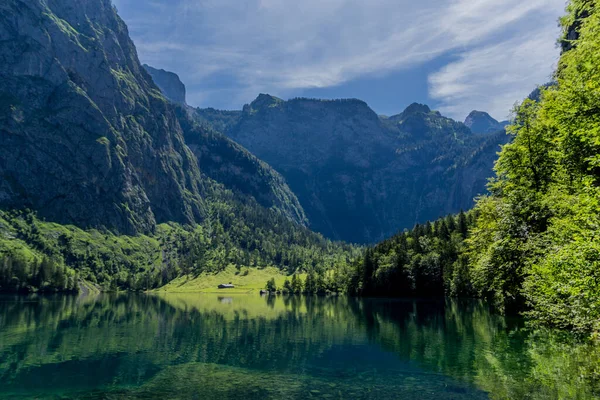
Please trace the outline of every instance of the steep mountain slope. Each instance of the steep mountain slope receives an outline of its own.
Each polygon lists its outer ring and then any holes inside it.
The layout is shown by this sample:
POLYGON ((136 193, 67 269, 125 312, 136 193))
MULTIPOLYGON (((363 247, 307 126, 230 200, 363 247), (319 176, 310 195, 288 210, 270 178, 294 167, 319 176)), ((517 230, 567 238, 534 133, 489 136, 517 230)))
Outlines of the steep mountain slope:
POLYGON ((491 135, 475 135, 463 124, 442 116, 425 105, 413 104, 402 113, 391 117, 379 117, 361 100, 345 100, 329 101, 306 99, 282 100, 272 96, 262 94, 240 112, 222 111, 211 109, 197 110, 198 119, 226 132, 229 136, 268 163, 284 176, 305 210, 312 228, 332 238, 356 242, 373 242, 384 238, 401 229, 411 227, 417 222, 431 219, 472 206, 474 197, 485 192, 486 179, 492 174, 492 165, 500 145, 508 140, 504 133, 491 135))
POLYGON ((467 117, 464 123, 466 126, 470 128, 473 133, 481 134, 490 133, 494 133, 504 129, 508 125, 508 121, 499 122, 488 114, 489 113, 473 110, 467 117))
POLYGON ((0 4, 0 189, 0 208, 31 208, 44 218, 81 227, 99 227, 129 234, 154 232, 156 223, 171 221, 187 224, 202 221, 206 214, 208 196, 212 202, 223 189, 212 178, 235 192, 250 195, 260 192, 259 201, 264 207, 273 208, 299 223, 304 221, 302 208, 281 177, 242 148, 223 137, 195 127, 195 123, 165 99, 139 61, 126 27, 109 0, 83 0, 75 2, 63 0, 8 0, 0 4), (202 157, 203 172, 198 166, 198 161, 183 138, 195 137, 196 157, 213 151, 212 158, 202 157))
POLYGON ((55 1, 31 1, 9 0, 0 4, 0 97, 2 101, 0 108, 0 207, 28 206, 39 211, 40 215, 61 222, 75 223, 81 226, 102 226, 128 233, 153 231, 156 220, 189 223, 201 219, 203 206, 199 171, 193 156, 185 144, 173 111, 138 62, 135 48, 128 36, 126 25, 118 18, 109 0, 55 1))
POLYGON ((187 106, 177 106, 175 110, 184 133, 186 143, 196 157, 201 172, 212 179, 241 194, 255 199, 261 206, 271 209, 297 223, 306 226, 308 222, 305 212, 295 194, 291 191, 284 178, 267 164, 257 158, 240 145, 234 142, 223 134, 215 131, 197 119, 195 111, 187 106))

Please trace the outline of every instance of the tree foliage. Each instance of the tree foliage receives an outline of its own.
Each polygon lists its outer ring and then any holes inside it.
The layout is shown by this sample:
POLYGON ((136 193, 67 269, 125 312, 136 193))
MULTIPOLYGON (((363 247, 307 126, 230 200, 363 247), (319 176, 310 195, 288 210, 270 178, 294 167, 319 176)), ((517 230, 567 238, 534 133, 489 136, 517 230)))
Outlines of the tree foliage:
POLYGON ((469 272, 464 266, 465 260, 461 256, 465 248, 464 240, 468 233, 468 228, 473 222, 473 213, 466 214, 462 212, 457 216, 448 216, 432 223, 418 224, 412 230, 401 233, 367 251, 361 263, 357 265, 353 276, 350 280, 348 291, 353 294, 387 296, 429 296, 462 295, 467 296, 472 294, 469 272))
POLYGON ((478 220, 469 241, 469 252, 474 283, 479 293, 493 298, 500 307, 516 306, 527 311, 536 320, 546 324, 588 332, 600 329, 599 263, 600 237, 600 18, 598 12, 600 2, 596 0, 572 0, 568 8, 568 14, 563 20, 563 51, 555 77, 556 84, 542 89, 539 102, 526 100, 515 109, 515 123, 510 130, 515 139, 503 148, 496 166, 496 178, 490 185, 492 195, 477 202, 478 220))
POLYGON ((490 195, 479 198, 475 208, 469 214, 416 226, 412 231, 403 233, 367 251, 363 261, 356 271, 353 290, 358 293, 367 294, 480 296, 489 300, 499 311, 523 311, 538 323, 587 333, 600 332, 600 0, 572 0, 568 8, 568 15, 561 20, 564 29, 562 54, 553 84, 539 88, 537 96, 532 96, 515 107, 513 124, 507 129, 513 140, 503 147, 495 166, 496 176, 489 184, 490 195))

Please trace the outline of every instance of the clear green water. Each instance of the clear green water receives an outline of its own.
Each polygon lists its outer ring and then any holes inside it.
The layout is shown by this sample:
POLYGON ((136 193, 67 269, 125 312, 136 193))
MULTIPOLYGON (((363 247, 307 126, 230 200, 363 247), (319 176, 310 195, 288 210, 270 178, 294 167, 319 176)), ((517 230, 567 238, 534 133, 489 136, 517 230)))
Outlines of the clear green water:
POLYGON ((557 333, 527 331, 518 320, 508 321, 492 314, 481 303, 450 301, 356 299, 343 297, 311 298, 288 297, 266 298, 255 295, 103 295, 95 298, 62 296, 38 298, 0 297, 0 398, 63 399, 329 399, 589 399, 600 394, 600 351, 597 345, 575 342, 557 333))

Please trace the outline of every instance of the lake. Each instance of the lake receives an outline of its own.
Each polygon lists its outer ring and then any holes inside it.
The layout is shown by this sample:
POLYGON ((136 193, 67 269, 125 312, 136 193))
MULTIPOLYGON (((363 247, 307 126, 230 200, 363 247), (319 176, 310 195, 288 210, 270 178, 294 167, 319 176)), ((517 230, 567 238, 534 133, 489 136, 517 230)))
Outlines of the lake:
POLYGON ((262 297, 258 295, 169 294, 163 295, 125 294, 104 294, 99 296, 0 297, 0 399, 14 399, 378 399, 588 399, 600 395, 600 351, 597 346, 573 341, 568 335, 555 332, 528 330, 521 319, 507 319, 493 314, 479 301, 362 299, 343 297, 262 297))

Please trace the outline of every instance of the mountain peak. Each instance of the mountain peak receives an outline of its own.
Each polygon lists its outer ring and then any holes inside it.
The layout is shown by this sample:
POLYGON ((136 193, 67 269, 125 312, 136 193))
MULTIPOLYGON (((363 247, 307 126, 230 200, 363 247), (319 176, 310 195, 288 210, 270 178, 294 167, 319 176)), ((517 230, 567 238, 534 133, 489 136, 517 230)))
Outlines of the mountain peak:
POLYGON ((415 102, 410 105, 404 110, 402 114, 405 115, 413 114, 418 113, 424 113, 426 114, 431 112, 431 110, 428 105, 417 103, 415 102))
POLYGON ((467 120, 471 118, 485 118, 497 122, 499 122, 489 115, 489 113, 482 111, 474 110, 468 115, 467 120))
POLYGON ((267 94, 261 93, 250 105, 251 109, 256 110, 264 108, 273 107, 283 102, 283 100, 274 96, 267 94))
POLYGON ((185 105, 186 103, 186 87, 181 81, 178 75, 172 72, 154 68, 146 64, 143 64, 144 69, 149 73, 153 80, 166 98, 175 103, 185 105))
POLYGON ((486 112, 474 110, 469 114, 465 120, 464 124, 471 129, 472 133, 478 134, 493 133, 501 130, 504 128, 505 124, 499 122, 491 116, 486 112))

